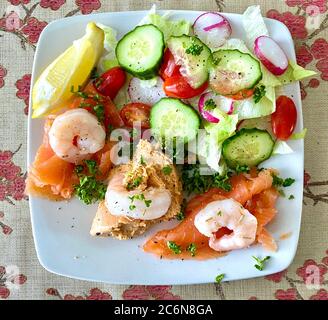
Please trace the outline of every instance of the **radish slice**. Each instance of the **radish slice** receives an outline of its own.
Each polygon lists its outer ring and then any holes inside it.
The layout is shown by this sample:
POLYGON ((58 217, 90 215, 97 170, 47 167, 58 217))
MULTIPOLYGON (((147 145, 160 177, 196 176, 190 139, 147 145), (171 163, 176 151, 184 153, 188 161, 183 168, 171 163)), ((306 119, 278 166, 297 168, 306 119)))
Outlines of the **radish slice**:
POLYGON ((145 81, 134 77, 131 80, 129 84, 128 91, 129 96, 132 102, 136 102, 148 104, 152 106, 162 98, 166 96, 163 90, 163 80, 159 77, 155 79, 145 81))
POLYGON ((203 118, 208 121, 212 123, 217 123, 221 120, 214 115, 213 116, 213 111, 209 110, 206 109, 206 101, 207 101, 211 99, 215 102, 216 107, 225 112, 229 115, 233 113, 234 109, 234 101, 231 99, 223 96, 217 95, 211 92, 209 92, 201 95, 198 104, 199 111, 203 118))
POLYGON ((255 40, 254 45, 254 53, 268 70, 273 74, 278 76, 283 74, 287 70, 288 66, 288 59, 286 55, 279 45, 271 38, 267 36, 260 36, 255 40))
POLYGON ((219 14, 214 12, 206 12, 198 17, 195 21, 193 25, 193 30, 195 35, 204 43, 211 48, 217 48, 223 45, 230 36, 232 31, 230 24, 226 18, 219 14))

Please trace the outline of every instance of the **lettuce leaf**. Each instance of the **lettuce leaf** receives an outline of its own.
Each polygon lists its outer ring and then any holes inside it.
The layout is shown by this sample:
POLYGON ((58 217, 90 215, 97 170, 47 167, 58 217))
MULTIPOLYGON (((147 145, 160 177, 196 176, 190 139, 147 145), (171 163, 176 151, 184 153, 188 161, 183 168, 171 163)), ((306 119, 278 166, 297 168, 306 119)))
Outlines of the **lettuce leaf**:
POLYGON ((214 109, 213 114, 221 120, 217 123, 204 122, 205 133, 199 139, 197 154, 205 159, 208 166, 212 169, 221 174, 224 170, 225 167, 223 162, 220 161, 221 157, 222 145, 223 141, 230 137, 235 133, 238 120, 238 115, 228 115, 219 109, 214 109))
MULTIPOLYGON (((254 102, 253 97, 247 99, 234 102, 235 110, 234 108, 234 113, 239 115, 239 120, 262 117, 270 114, 275 111, 275 96, 276 98, 274 87, 280 84, 276 77, 270 74, 268 70, 261 64, 262 74, 262 79, 259 84, 265 86, 266 93, 264 97, 257 103, 254 102)), ((256 59, 256 58, 248 48, 243 40, 231 38, 219 49, 236 49, 244 53, 247 53, 251 55, 256 59)))
MULTIPOLYGON (((265 24, 265 22, 262 16, 260 7, 259 5, 255 5, 247 8, 243 15, 243 24, 247 37, 247 41, 249 48, 253 48, 255 39, 260 36, 264 35, 269 37, 269 32, 265 24)), ((262 63, 261 64, 263 75, 262 82, 269 84, 272 86, 276 86, 288 84, 314 75, 316 74, 316 72, 309 70, 304 69, 295 62, 289 60, 289 67, 283 75, 277 77, 268 71, 262 63)))
POLYGON ((244 100, 234 101, 234 114, 238 114, 239 120, 257 118, 266 116, 272 114, 275 110, 276 106, 275 101, 275 91, 273 87, 266 87, 266 95, 256 104, 252 97, 244 100))
POLYGON ((116 58, 115 51, 116 46, 118 41, 117 40, 117 34, 116 30, 108 26, 98 23, 97 26, 103 30, 105 35, 104 40, 104 47, 105 51, 101 58, 99 59, 98 66, 97 66, 100 72, 101 73, 102 73, 116 66, 118 66, 118 62, 116 58))
POLYGON ((307 128, 304 128, 301 132, 297 133, 293 133, 290 138, 292 140, 297 140, 304 139, 307 133, 307 128))
POLYGON ((147 15, 142 19, 139 25, 148 24, 152 24, 159 28, 163 32, 165 41, 172 36, 180 36, 184 34, 190 34, 191 23, 183 19, 179 20, 172 20, 170 11, 167 12, 162 16, 156 13, 156 7, 154 4, 151 9, 147 15))
POLYGON ((253 48, 255 40, 260 36, 264 35, 269 36, 269 32, 266 26, 263 18, 261 13, 261 9, 259 5, 254 5, 247 8, 243 15, 243 26, 247 34, 247 43, 250 48, 253 48))
POLYGON ((317 74, 316 72, 311 70, 307 70, 300 66, 296 63, 292 61, 289 61, 289 65, 287 70, 286 71, 283 75, 277 77, 282 85, 284 85, 297 81, 301 80, 308 77, 313 76, 317 74))

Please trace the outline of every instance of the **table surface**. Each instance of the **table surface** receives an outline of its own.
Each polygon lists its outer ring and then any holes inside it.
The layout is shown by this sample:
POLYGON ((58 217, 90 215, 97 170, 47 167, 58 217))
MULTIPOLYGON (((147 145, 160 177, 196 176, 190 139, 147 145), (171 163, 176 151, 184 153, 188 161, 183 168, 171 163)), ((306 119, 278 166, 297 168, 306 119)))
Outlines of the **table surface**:
POLYGON ((200 1, 178 0, 34 0, 0 0, 0 7, 0 264, 0 299, 211 299, 215 300, 226 299, 321 299, 328 300, 328 223, 328 164, 327 160, 328 148, 327 128, 328 115, 327 108, 328 88, 328 0, 282 0, 278 1, 258 0, 264 15, 284 22, 291 31, 295 44, 299 64, 317 71, 317 76, 303 81, 301 85, 303 104, 304 124, 308 131, 305 143, 304 201, 302 225, 298 250, 294 262, 288 269, 275 275, 254 279, 216 284, 185 286, 122 286, 73 280, 49 273, 40 266, 36 256, 32 235, 28 204, 28 200, 24 195, 24 181, 26 174, 26 144, 28 101, 33 57, 40 32, 50 22, 61 17, 98 12, 137 10, 147 10, 154 2, 162 9, 216 10, 241 14, 254 0, 204 0, 200 1))

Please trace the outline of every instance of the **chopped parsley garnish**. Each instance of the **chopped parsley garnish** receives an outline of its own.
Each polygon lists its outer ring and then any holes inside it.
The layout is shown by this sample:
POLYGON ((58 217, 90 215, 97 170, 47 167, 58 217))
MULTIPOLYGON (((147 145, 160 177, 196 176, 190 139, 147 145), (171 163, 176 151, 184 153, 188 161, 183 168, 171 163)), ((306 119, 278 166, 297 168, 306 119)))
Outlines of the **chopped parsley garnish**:
POLYGON ((90 174, 92 175, 96 175, 98 171, 97 162, 94 160, 86 160, 84 161, 90 174))
POLYGON ((187 203, 186 199, 185 198, 181 204, 180 212, 176 215, 177 220, 180 221, 184 220, 185 218, 185 210, 187 203))
POLYGON ((209 111, 214 110, 217 106, 214 100, 212 98, 207 100, 206 99, 204 106, 204 108, 202 108, 206 111, 209 111))
POLYGON ((218 216, 222 216, 222 211, 218 211, 217 214, 218 216))
POLYGON ((146 165, 145 161, 144 160, 143 156, 141 156, 140 159, 140 164, 142 165, 146 165))
POLYGON ((84 108, 91 107, 93 106, 89 103, 81 102, 79 106, 80 108, 84 108))
POLYGON ((180 211, 176 216, 176 218, 179 222, 180 221, 184 220, 185 217, 184 212, 180 211))
POLYGON ((97 201, 98 200, 103 200, 105 197, 106 189, 107 189, 106 185, 101 182, 96 180, 97 179, 93 176, 85 176, 80 178, 79 183, 78 185, 75 185, 75 191, 78 198, 86 204, 90 204, 97 201))
POLYGON ((127 190, 132 190, 136 188, 140 185, 142 181, 142 177, 139 177, 135 178, 131 183, 130 181, 127 185, 127 190))
POLYGON ((147 208, 150 207, 150 206, 152 202, 152 200, 144 200, 145 204, 147 208))
POLYGON ((84 92, 81 91, 82 88, 79 84, 77 91, 74 91, 74 85, 72 85, 71 88, 71 93, 73 93, 78 96, 84 99, 87 99, 88 98, 88 94, 84 92))
POLYGON ((215 281, 216 283, 220 284, 223 279, 225 275, 226 274, 220 274, 216 276, 215 281))
POLYGON ((246 165, 237 165, 235 170, 237 174, 242 173, 248 173, 250 172, 250 168, 246 165))
POLYGON ((84 165, 78 165, 75 167, 75 171, 79 178, 79 184, 76 184, 74 187, 75 192, 79 199, 86 204, 90 204, 95 202, 99 200, 103 200, 105 198, 105 194, 108 187, 100 181, 97 180, 95 176, 98 171, 98 167, 96 161, 92 160, 85 160, 84 162, 88 170, 89 176, 83 173, 84 169, 84 165))
POLYGON ((101 97, 98 93, 94 95, 93 98, 94 101, 99 101, 103 99, 101 97))
POLYGON ((90 77, 91 79, 95 79, 99 78, 99 73, 97 72, 97 68, 95 67, 91 70, 90 77))
POLYGON ((283 187, 288 187, 292 185, 295 181, 295 179, 291 178, 286 178, 283 183, 283 187))
POLYGON ((192 257, 194 257, 196 254, 197 247, 196 246, 194 243, 190 243, 192 244, 189 244, 187 248, 185 249, 190 252, 192 257))
POLYGON ((94 83, 97 89, 104 81, 104 79, 100 77, 96 78, 94 83))
POLYGON ((196 44, 194 39, 193 37, 192 44, 186 49, 186 53, 189 54, 196 56, 199 56, 203 50, 205 48, 201 45, 196 44))
POLYGON ((135 205, 130 205, 129 208, 132 212, 136 207, 135 205))
POLYGON ((273 179, 273 186, 278 187, 288 187, 292 185, 295 181, 295 179, 291 178, 287 178, 285 179, 281 178, 274 174, 272 175, 273 179))
POLYGON ((83 172, 84 169, 84 166, 82 165, 77 165, 75 168, 75 172, 78 176, 79 175, 83 172))
POLYGON ((103 122, 103 121, 105 117, 105 113, 104 106, 102 104, 98 104, 93 107, 95 114, 98 119, 99 122, 103 122))
POLYGON ((265 97, 266 91, 265 86, 263 85, 260 86, 255 88, 254 92, 253 99, 256 105, 263 97, 264 95, 265 97))
POLYGON ((227 172, 224 176, 217 173, 210 175, 202 175, 200 171, 200 164, 193 165, 189 164, 184 166, 182 170, 182 177, 183 187, 185 191, 189 194, 194 193, 204 193, 213 187, 220 188, 226 191, 231 191, 231 185, 229 179, 231 173, 227 172))
POLYGON ((166 167, 165 165, 162 169, 162 173, 163 171, 164 175, 168 175, 171 174, 172 170, 172 167, 168 165, 166 167))
POLYGON ((296 199, 295 198, 295 196, 291 194, 288 198, 290 200, 296 199))
POLYGON ((152 202, 152 200, 147 200, 145 197, 143 193, 139 193, 141 194, 136 194, 132 196, 129 197, 130 201, 131 199, 131 203, 132 205, 135 200, 139 200, 144 202, 147 208, 149 208, 152 202))
POLYGON ((167 244, 168 248, 174 252, 174 254, 181 254, 182 251, 180 246, 175 243, 176 242, 171 241, 167 241, 167 244))
POLYGON ((266 260, 267 262, 270 258, 270 256, 267 256, 263 259, 257 258, 259 257, 251 256, 256 260, 257 264, 254 265, 259 271, 263 271, 265 266, 266 260))

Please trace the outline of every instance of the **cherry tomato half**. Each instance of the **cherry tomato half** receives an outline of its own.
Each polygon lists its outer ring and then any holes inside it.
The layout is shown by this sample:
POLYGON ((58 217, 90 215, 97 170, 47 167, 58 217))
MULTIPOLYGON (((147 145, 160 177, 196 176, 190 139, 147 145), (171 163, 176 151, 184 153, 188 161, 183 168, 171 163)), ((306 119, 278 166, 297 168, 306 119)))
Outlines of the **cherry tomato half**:
POLYGON ((180 75, 179 69, 180 71, 180 66, 176 65, 174 58, 174 57, 169 49, 166 49, 164 53, 163 61, 159 71, 159 74, 163 80, 164 80, 173 76, 180 75))
POLYGON ((141 123, 141 127, 142 129, 146 129, 150 128, 150 124, 149 119, 150 114, 151 106, 146 104, 140 103, 129 103, 122 108, 120 112, 121 117, 123 120, 125 125, 129 127, 133 127, 133 123, 136 121, 140 121, 141 123))
POLYGON ((99 93, 105 96, 107 96, 113 99, 115 98, 118 92, 123 86, 125 82, 126 78, 126 75, 123 69, 119 67, 115 67, 110 69, 104 73, 97 79, 94 80, 94 85, 98 92, 99 93))
POLYGON ((201 86, 199 88, 195 89, 191 87, 183 76, 179 75, 173 77, 167 78, 164 82, 163 86, 165 94, 170 97, 173 97, 183 99, 187 99, 192 98, 199 95, 205 90, 206 90, 208 86, 208 82, 206 82, 201 86))
POLYGON ((291 135, 295 128, 297 120, 297 110, 293 100, 286 96, 280 96, 276 102, 276 110, 271 116, 271 123, 273 132, 277 139, 283 140, 287 140, 291 135))

